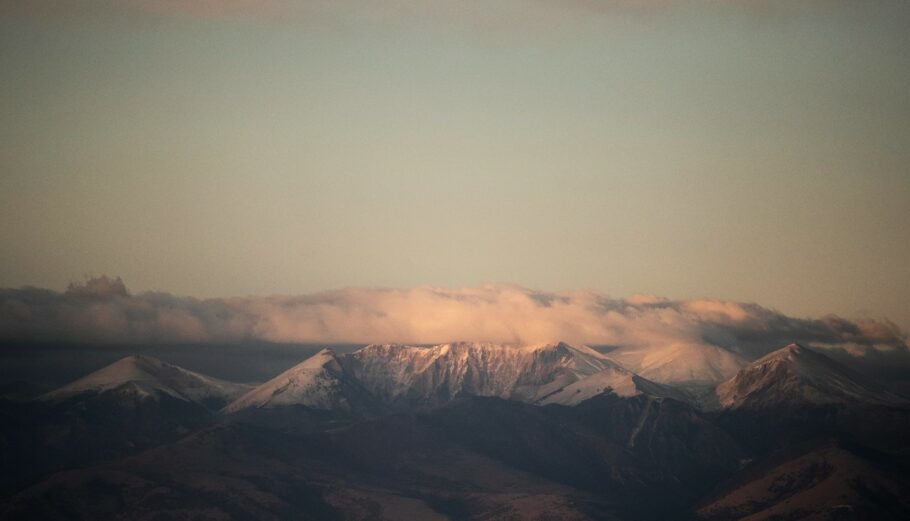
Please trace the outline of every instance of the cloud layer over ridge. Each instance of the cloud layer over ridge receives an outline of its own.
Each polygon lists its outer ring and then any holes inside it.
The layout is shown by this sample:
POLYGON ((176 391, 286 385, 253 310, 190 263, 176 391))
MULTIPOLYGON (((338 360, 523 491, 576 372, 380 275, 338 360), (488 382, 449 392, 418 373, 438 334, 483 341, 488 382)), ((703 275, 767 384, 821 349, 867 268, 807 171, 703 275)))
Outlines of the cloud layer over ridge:
POLYGON ((426 344, 462 340, 523 344, 558 341, 594 345, 651 347, 675 344, 719 346, 750 358, 794 341, 853 352, 907 350, 905 335, 890 320, 849 320, 833 315, 812 319, 791 317, 756 304, 709 299, 674 300, 640 295, 618 300, 593 292, 543 292, 512 285, 484 285, 470 288, 346 289, 296 296, 271 296, 203 300, 153 292, 131 295, 121 280, 99 277, 59 292, 38 288, 0 289, 0 340, 29 342, 122 343, 237 343, 247 341, 302 343, 355 343, 392 342, 426 344))

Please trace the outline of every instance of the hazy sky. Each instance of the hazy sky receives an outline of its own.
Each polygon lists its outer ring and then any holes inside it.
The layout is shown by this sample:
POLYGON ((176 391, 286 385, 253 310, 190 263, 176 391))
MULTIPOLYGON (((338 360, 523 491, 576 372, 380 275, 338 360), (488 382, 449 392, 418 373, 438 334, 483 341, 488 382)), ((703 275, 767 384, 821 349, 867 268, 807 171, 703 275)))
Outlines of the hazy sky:
POLYGON ((471 286, 496 281, 555 291, 588 288, 619 297, 642 292, 677 298, 705 296, 755 302, 792 314, 888 317, 910 331, 910 3, 904 1, 569 1, 513 0, 459 2, 236 0, 227 2, 0 0, 0 287, 31 285, 60 289, 88 274, 120 275, 133 291, 158 290, 197 296, 304 293, 339 287, 471 286))

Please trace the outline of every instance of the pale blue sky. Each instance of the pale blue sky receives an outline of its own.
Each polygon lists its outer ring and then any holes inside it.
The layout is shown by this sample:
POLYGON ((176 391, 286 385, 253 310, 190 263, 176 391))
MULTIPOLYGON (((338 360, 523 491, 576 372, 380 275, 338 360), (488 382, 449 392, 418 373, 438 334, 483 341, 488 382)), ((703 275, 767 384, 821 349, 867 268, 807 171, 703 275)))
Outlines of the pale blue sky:
POLYGON ((134 0, 131 8, 61 10, 50 0, 39 10, 0 6, 0 286, 61 287, 90 273, 120 275, 134 291, 153 289, 198 296, 309 292, 346 286, 465 286, 502 281, 549 290, 592 288, 618 297, 646 292, 676 298, 706 296, 758 302, 792 314, 888 317, 910 330, 910 5, 905 2, 724 2, 667 0, 655 8, 628 7, 636 2, 504 0, 489 3, 409 2, 253 2, 227 13, 211 8, 176 12, 168 1, 134 0))

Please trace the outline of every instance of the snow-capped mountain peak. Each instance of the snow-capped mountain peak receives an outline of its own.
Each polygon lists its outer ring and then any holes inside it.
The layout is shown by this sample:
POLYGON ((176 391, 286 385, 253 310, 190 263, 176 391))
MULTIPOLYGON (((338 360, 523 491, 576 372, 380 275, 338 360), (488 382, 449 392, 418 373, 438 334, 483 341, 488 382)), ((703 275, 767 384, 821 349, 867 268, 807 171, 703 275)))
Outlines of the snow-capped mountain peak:
POLYGON ((365 394, 359 384, 348 377, 336 354, 331 349, 323 349, 305 360, 242 396, 224 408, 224 412, 234 412, 249 408, 269 408, 286 405, 301 405, 318 409, 338 409, 349 410, 365 394))
POLYGON ((324 369, 339 372, 342 370, 337 357, 333 350, 325 348, 295 366, 298 372, 309 370, 313 370, 324 369))
POLYGON ((224 381, 194 372, 149 356, 141 355, 133 355, 121 359, 67 385, 42 396, 43 400, 58 400, 85 393, 102 393, 114 391, 128 392, 135 395, 152 397, 165 395, 181 400, 200 403, 213 399, 218 400, 229 400, 248 390, 250 386, 224 381))
POLYGON ((858 374, 819 352, 797 344, 791 344, 759 359, 745 367, 734 377, 718 385, 716 392, 720 405, 730 408, 746 407, 755 408, 764 408, 784 405, 853 403, 896 404, 903 402, 902 398, 858 374))
POLYGON ((706 386, 712 387, 736 374, 747 362, 733 352, 720 347, 695 343, 672 343, 662 346, 652 346, 644 347, 634 346, 622 347, 610 352, 607 356, 624 367, 647 379, 663 384, 672 385, 680 385, 689 387, 706 386))

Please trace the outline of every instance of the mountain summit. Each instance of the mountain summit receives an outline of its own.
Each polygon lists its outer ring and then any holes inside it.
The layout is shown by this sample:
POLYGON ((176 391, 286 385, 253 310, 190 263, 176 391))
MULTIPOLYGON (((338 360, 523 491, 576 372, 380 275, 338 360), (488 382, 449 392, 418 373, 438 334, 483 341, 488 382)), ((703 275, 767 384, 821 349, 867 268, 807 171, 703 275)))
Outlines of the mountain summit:
POLYGON ((747 361, 731 351, 720 347, 688 343, 669 343, 665 345, 646 348, 636 346, 621 347, 610 352, 607 356, 622 366, 649 380, 667 385, 690 387, 712 387, 733 376, 746 365, 747 361))
POLYGON ((904 402, 902 398, 818 352, 797 344, 791 344, 751 363, 732 378, 718 385, 715 392, 721 405, 728 408, 747 408, 758 409, 792 405, 859 403, 892 405, 904 402))
POLYGON ((203 404, 230 401, 249 389, 249 385, 228 382, 197 373, 152 357, 141 355, 133 355, 119 360, 65 386, 45 394, 40 398, 50 401, 60 400, 83 394, 100 394, 113 392, 130 395, 139 398, 155 398, 165 395, 179 400, 203 404))
POLYGON ((332 409, 351 410, 371 400, 368 394, 357 381, 348 376, 335 353, 329 349, 323 349, 314 355, 252 390, 227 406, 223 411, 228 413, 250 408, 268 408, 287 405, 301 405, 317 409, 332 409))

